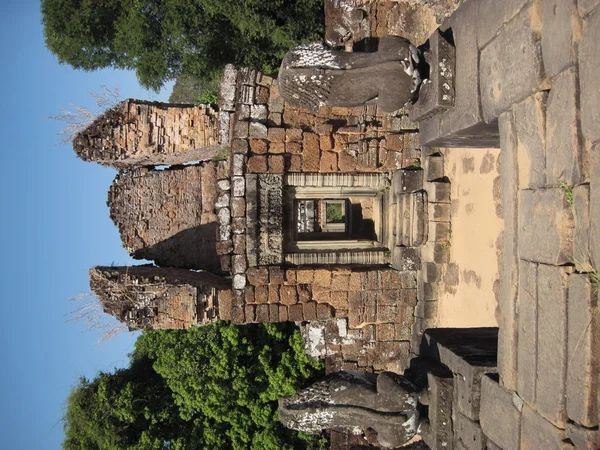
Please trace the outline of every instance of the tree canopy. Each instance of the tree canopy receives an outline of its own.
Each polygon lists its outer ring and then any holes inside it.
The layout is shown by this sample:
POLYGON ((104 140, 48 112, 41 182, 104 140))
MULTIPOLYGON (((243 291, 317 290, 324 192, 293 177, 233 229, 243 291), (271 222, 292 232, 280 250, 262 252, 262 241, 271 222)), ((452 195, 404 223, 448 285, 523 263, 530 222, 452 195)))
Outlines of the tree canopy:
POLYGON ((67 63, 77 69, 92 70, 108 67, 135 69, 141 85, 157 90, 167 81, 182 73, 202 78, 208 77, 229 62, 255 68, 270 74, 276 72, 284 53, 298 43, 323 38, 323 0, 160 0, 42 0, 41 7, 46 45, 58 58, 61 63, 67 63))
POLYGON ((225 322, 218 322, 212 325, 181 331, 147 331, 138 339, 128 367, 111 373, 100 373, 92 380, 82 379, 69 395, 64 421, 65 433, 64 450, 155 450, 168 448, 175 450, 210 448, 228 450, 254 449, 259 450, 306 449, 324 448, 325 443, 322 439, 288 430, 277 420, 277 399, 283 395, 291 395, 314 378, 322 375, 322 363, 310 361, 303 350, 300 332, 291 324, 264 324, 238 327, 225 322))

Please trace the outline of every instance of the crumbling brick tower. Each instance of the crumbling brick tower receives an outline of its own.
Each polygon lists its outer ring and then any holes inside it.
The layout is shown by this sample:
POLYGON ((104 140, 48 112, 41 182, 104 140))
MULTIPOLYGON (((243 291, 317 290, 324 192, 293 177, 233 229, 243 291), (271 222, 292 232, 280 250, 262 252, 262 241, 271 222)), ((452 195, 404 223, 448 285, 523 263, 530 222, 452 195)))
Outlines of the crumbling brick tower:
MULTIPOLYGON (((119 229, 123 245, 134 258, 152 260, 159 267, 133 268, 98 268, 91 271, 92 286, 107 310, 133 328, 183 328, 222 318, 239 324, 290 321, 316 325, 306 336, 321 336, 308 345, 314 356, 328 357, 328 369, 402 370, 408 362, 417 291, 416 258, 396 269, 390 267, 387 254, 404 249, 388 226, 387 211, 395 209, 390 193, 390 172, 419 162, 420 152, 415 125, 404 110, 385 115, 373 105, 354 108, 323 108, 315 114, 285 104, 273 79, 255 71, 227 67, 221 84, 218 116, 210 107, 177 106, 129 100, 106 112, 74 140, 75 151, 81 158, 120 169, 107 198, 112 218, 119 229), (307 240, 294 232, 298 205, 313 205, 313 211, 321 211, 320 226, 330 234, 307 240), (182 277, 185 269, 232 275, 232 279, 207 278, 201 282, 182 277), (325 212, 329 206, 347 212, 345 221, 329 224, 325 212), (166 276, 173 268, 181 269, 177 276, 166 276), (214 295, 206 290, 213 281, 214 295), (200 299, 201 294, 212 300, 207 303, 200 299)), ((406 245, 418 245, 425 237, 420 231, 406 245)))
POLYGON ((90 269, 90 284, 93 291, 100 300, 106 313, 111 314, 127 325, 130 330, 149 328, 160 329, 182 329, 209 323, 219 316, 218 296, 220 291, 230 289, 230 283, 221 277, 205 272, 196 272, 184 270, 149 266, 135 266, 131 267, 97 267, 90 269))

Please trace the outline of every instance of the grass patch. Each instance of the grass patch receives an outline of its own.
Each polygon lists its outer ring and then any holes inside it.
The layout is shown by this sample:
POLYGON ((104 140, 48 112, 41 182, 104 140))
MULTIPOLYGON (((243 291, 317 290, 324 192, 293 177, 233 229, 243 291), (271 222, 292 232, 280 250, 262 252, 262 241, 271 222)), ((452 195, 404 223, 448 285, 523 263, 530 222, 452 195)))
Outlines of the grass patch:
POLYGON ((573 192, 571 187, 564 181, 560 183, 560 188, 564 191, 566 200, 568 205, 571 206, 573 205, 573 192))

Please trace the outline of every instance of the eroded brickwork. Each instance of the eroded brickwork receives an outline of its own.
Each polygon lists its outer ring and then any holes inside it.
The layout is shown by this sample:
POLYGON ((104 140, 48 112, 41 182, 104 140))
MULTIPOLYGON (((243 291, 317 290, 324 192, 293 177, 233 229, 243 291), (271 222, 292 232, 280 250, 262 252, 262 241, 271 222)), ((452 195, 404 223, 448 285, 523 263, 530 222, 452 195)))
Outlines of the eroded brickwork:
POLYGON ((147 266, 133 266, 131 267, 97 267, 90 269, 90 284, 93 291, 99 299, 105 310, 126 324, 130 330, 150 328, 157 329, 184 329, 196 325, 209 323, 219 317, 218 292, 229 287, 229 282, 221 277, 205 272, 193 272, 185 270, 147 266))
POLYGON ((112 220, 119 229, 124 246, 134 258, 152 260, 161 266, 192 269, 202 269, 216 271, 220 269, 219 259, 216 251, 217 218, 215 214, 216 180, 217 163, 209 162, 202 165, 195 165, 161 170, 139 169, 120 173, 112 184, 108 197, 112 220))
POLYGON ((102 114, 85 130, 77 135, 73 142, 74 151, 84 160, 120 168, 148 165, 175 164, 210 158, 212 154, 205 148, 218 145, 218 114, 209 106, 192 106, 178 105, 129 99, 102 114))
POLYGON ((312 344, 314 354, 329 357, 329 364, 339 369, 376 371, 387 370, 400 371, 408 362, 414 306, 417 300, 416 271, 401 272, 388 268, 344 268, 340 267, 298 268, 284 268, 277 266, 256 266, 247 269, 247 285, 242 289, 233 289, 230 294, 220 296, 221 311, 231 311, 230 317, 222 312, 220 318, 238 323, 293 321, 298 322, 319 322, 317 333, 322 337, 312 344))

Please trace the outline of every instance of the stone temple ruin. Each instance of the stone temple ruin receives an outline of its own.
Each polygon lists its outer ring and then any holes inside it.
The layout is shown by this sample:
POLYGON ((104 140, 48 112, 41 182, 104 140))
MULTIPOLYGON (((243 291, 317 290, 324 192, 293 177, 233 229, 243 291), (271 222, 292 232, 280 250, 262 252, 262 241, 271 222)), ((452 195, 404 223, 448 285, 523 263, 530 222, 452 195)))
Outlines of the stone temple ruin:
MULTIPOLYGON (((309 353, 325 358, 328 374, 345 371, 406 373, 419 389, 428 389, 428 426, 420 430, 425 444, 432 449, 600 449, 598 386, 600 328, 596 268, 600 253, 597 222, 599 210, 600 81, 595 73, 600 62, 600 0, 467 0, 430 14, 435 26, 416 32, 430 70, 414 106, 387 113, 374 103, 351 107, 323 106, 313 111, 284 102, 277 81, 256 71, 228 66, 221 82, 218 111, 202 106, 172 105, 129 100, 106 112, 73 142, 78 156, 120 170, 108 196, 111 216, 133 258, 153 260, 156 265, 121 268, 96 267, 90 271, 91 285, 107 310, 132 328, 184 328, 222 319, 238 323, 293 321, 301 324, 309 353), (454 213, 445 148, 499 148, 498 213, 505 225, 500 243, 498 283, 494 287, 498 328, 435 328, 445 271, 453 255, 451 222, 454 213)), ((327 0, 328 40, 371 50, 384 35, 401 33, 407 17, 417 17, 420 6, 407 1, 393 3, 327 0)), ((332 448, 343 449, 367 443, 341 426, 332 431, 332 448)))

